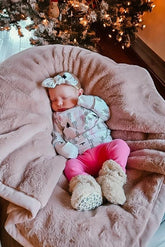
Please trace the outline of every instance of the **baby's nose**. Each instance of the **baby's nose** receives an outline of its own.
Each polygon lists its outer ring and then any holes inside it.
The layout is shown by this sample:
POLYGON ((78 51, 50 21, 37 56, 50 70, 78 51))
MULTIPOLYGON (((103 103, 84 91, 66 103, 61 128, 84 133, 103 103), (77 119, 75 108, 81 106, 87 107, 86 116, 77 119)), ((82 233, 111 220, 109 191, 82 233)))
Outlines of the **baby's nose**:
POLYGON ((63 105, 63 100, 62 99, 58 99, 57 104, 59 106, 63 105))

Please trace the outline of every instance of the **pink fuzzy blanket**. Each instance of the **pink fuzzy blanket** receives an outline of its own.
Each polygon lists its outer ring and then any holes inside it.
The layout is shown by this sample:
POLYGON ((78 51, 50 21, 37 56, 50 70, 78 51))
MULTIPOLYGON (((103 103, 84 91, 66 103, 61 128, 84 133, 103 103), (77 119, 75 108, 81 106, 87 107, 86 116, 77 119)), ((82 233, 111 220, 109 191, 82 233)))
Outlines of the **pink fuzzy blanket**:
POLYGON ((165 168, 165 101, 157 92, 149 73, 144 69, 134 65, 118 64, 112 60, 93 52, 77 47, 56 45, 31 48, 11 57, 4 62, 0 64, 0 158, 0 195, 10 202, 8 208, 8 216, 5 227, 9 234, 25 247, 96 247, 145 247, 152 236, 159 226, 162 217, 165 211, 165 186, 164 182, 165 168), (113 138, 122 138, 127 141, 131 149, 131 153, 128 160, 127 169, 128 179, 125 189, 127 200, 123 207, 106 203, 95 210, 84 212, 76 211, 71 207, 67 181, 63 174, 65 159, 56 154, 51 144, 52 120, 52 114, 48 97, 45 89, 41 87, 41 81, 62 71, 72 72, 79 77, 86 94, 98 95, 104 99, 110 107, 111 117, 107 123, 112 132, 113 138))

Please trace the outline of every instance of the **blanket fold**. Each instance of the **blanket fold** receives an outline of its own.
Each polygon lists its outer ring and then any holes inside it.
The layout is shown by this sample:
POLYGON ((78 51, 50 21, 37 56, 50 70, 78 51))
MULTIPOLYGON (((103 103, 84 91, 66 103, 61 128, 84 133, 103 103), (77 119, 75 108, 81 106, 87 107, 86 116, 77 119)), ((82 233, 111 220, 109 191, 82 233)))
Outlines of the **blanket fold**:
POLYGON ((165 210, 165 185, 164 181, 165 169, 165 101, 158 93, 148 72, 139 66, 115 63, 113 60, 98 54, 78 47, 58 45, 48 45, 50 46, 34 47, 13 56, 0 64, 0 160, 0 196, 9 201, 8 214, 5 227, 9 234, 25 247, 61 247, 65 246, 72 247, 78 246, 99 247, 145 247, 152 236, 159 226, 165 210), (71 206, 67 180, 63 174, 66 160, 56 153, 52 145, 52 113, 46 89, 41 87, 41 82, 48 77, 54 76, 61 71, 72 72, 79 78, 85 93, 96 95, 104 99, 110 107, 111 116, 107 123, 112 132, 113 138, 122 138, 127 142, 131 150, 127 166, 127 173, 128 179, 124 188, 126 193, 127 201, 123 206, 113 205, 106 202, 95 210, 84 212, 75 211, 71 206))

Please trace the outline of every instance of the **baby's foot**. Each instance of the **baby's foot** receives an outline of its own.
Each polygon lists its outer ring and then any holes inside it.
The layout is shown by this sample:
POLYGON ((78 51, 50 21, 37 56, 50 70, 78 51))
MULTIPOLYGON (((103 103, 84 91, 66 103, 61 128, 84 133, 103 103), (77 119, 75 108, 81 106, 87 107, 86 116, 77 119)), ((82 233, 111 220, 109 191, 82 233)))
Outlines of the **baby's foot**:
POLYGON ((102 204, 102 197, 99 193, 95 192, 87 196, 82 197, 80 202, 79 203, 78 207, 77 205, 77 210, 82 211, 90 210, 94 209, 98 207, 102 204))
POLYGON ((72 193, 71 200, 71 204, 74 209, 81 211, 91 210, 101 205, 102 203, 102 193, 100 185, 96 182, 95 178, 89 175, 79 175, 72 178, 69 185, 70 187, 70 192, 72 193))

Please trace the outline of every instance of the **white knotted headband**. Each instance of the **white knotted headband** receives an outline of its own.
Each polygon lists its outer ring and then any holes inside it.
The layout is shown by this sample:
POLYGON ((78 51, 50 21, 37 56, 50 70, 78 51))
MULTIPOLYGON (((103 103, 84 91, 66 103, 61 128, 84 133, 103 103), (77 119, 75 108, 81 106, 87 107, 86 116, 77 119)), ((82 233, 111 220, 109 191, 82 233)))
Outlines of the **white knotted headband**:
POLYGON ((56 75, 56 76, 52 78, 48 78, 43 81, 42 84, 43 87, 51 88, 55 88, 58 85, 65 84, 70 85, 78 89, 78 84, 79 84, 78 80, 76 80, 72 74, 68 72, 65 72, 60 75, 56 75))

